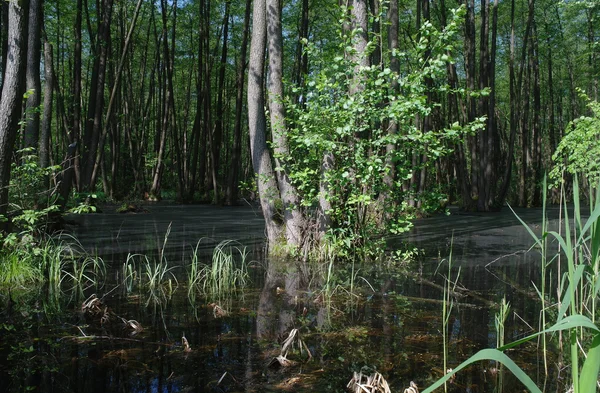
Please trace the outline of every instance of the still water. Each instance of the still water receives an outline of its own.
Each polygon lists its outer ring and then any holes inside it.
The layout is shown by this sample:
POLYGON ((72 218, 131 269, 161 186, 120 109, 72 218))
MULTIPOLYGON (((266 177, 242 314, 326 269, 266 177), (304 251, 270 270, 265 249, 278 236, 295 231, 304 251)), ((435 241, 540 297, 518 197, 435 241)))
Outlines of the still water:
MULTIPOLYGON (((86 250, 103 258, 107 267, 106 284, 73 297, 57 316, 49 317, 40 303, 26 315, 30 321, 24 332, 10 332, 2 338, 0 365, 0 391, 88 392, 342 392, 356 370, 368 374, 378 370, 387 380, 393 392, 403 392, 413 380, 422 390, 443 375, 442 299, 451 256, 452 306, 448 320, 448 368, 454 367, 480 349, 496 347, 494 319, 503 296, 512 306, 506 322, 506 343, 538 330, 539 304, 533 283, 540 281, 539 254, 528 250, 533 243, 527 231, 507 208, 502 213, 441 215, 416 221, 413 229, 405 236, 388 239, 391 251, 409 246, 416 251, 415 261, 408 264, 397 263, 359 264, 331 271, 326 267, 264 258, 264 226, 258 209, 250 207, 185 206, 164 204, 145 206, 147 213, 119 214, 107 207, 103 213, 73 217, 71 230, 86 250), (214 247, 223 240, 236 240, 237 250, 246 249, 250 284, 244 291, 232 292, 217 298, 207 298, 187 287, 188 272, 194 250, 200 262, 209 264, 214 247), (161 257, 169 269, 158 293, 143 283, 143 260, 155 261, 161 257), (100 301, 98 310, 119 323, 100 323, 82 312, 81 304, 94 292, 100 301), (292 329, 297 329, 298 337, 287 357, 294 363, 285 368, 273 359, 282 354, 282 345, 292 329), (124 268, 128 255, 139 254, 130 274, 124 268), (124 328, 126 321, 134 321, 141 329, 124 328)), ((448 387, 451 392, 498 392, 496 363, 480 363, 460 373, 448 387)), ((534 342, 508 353, 540 386, 544 385, 541 351, 534 342)), ((541 210, 531 209, 516 212, 535 232, 540 232, 541 210)), ((552 366, 551 391, 561 390, 563 376, 552 366)), ((523 391, 522 386, 505 374, 504 392, 523 391)), ((557 226, 558 210, 549 210, 552 225, 557 226)))

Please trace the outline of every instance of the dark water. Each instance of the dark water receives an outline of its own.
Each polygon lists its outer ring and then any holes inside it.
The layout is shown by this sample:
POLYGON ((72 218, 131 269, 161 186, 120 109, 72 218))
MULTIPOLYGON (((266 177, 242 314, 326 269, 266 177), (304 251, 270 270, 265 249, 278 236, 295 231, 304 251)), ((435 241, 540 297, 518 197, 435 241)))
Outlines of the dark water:
MULTIPOLYGON (((107 285, 89 290, 66 306, 58 316, 49 318, 39 304, 24 317, 28 322, 17 331, 2 330, 0 391, 81 392, 279 392, 284 391, 343 392, 354 371, 382 372, 395 392, 401 392, 414 380, 422 389, 443 375, 442 301, 447 264, 439 262, 452 256, 452 279, 458 278, 448 325, 449 348, 448 367, 454 367, 479 349, 496 347, 494 320, 498 302, 505 296, 512 308, 506 323, 506 343, 537 330, 540 306, 532 282, 540 281, 540 259, 535 251, 527 252, 533 241, 525 229, 507 208, 502 213, 440 216, 419 220, 409 235, 388 240, 392 251, 408 243, 419 249, 415 262, 406 265, 398 263, 358 264, 334 270, 334 278, 341 282, 354 276, 351 294, 345 286, 326 285, 327 267, 264 259, 263 252, 263 222, 257 210, 249 207, 226 208, 158 204, 147 207, 149 213, 131 214, 106 213, 75 217, 74 232, 84 247, 107 261, 107 285), (193 291, 190 297, 186 285, 191 253, 200 239, 199 258, 209 264, 212 251, 221 240, 236 240, 249 251, 251 285, 241 294, 232 292, 218 299, 208 299, 193 291), (173 275, 171 284, 154 293, 141 283, 142 271, 128 291, 123 281, 123 265, 129 253, 141 253, 156 258, 162 251, 173 275), (144 330, 132 336, 120 325, 101 325, 82 317, 81 301, 95 290, 105 308, 115 317, 138 321, 144 330), (271 363, 280 352, 283 339, 296 327, 305 346, 288 354, 297 364, 283 368, 271 363), (228 312, 222 317, 215 312, 214 303, 228 312), (192 350, 186 351, 181 337, 185 336, 192 350), (313 357, 308 361, 306 347, 313 357)), ((490 362, 474 366, 460 373, 448 389, 457 392, 488 392, 496 390, 496 365, 490 362)), ((532 342, 508 353, 539 385, 543 385, 541 350, 532 342)), ((539 234, 541 210, 518 210, 518 214, 539 234)), ((504 391, 522 391, 521 387, 506 374, 504 391)), ((553 373, 552 388, 556 390, 562 376, 553 373)), ((559 211, 550 209, 549 216, 554 219, 559 211)))

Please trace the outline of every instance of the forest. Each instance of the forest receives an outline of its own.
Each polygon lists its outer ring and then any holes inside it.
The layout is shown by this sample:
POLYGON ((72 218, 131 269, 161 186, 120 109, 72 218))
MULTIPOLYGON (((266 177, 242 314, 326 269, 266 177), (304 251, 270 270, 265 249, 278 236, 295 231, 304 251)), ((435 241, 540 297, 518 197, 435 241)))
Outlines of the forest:
POLYGON ((598 100, 600 4, 597 0, 239 0, 5 0, 0 7, 0 333, 0 391, 339 391, 344 385, 352 392, 390 393, 392 389, 412 393, 435 391, 514 391, 523 384, 529 391, 596 392, 600 367, 600 335, 597 306, 600 290, 600 104, 598 100))
POLYGON ((57 205, 85 210, 91 196, 117 201, 142 199, 234 205, 243 200, 261 200, 271 242, 285 231, 286 242, 296 246, 319 241, 323 234, 349 229, 340 237, 357 239, 383 228, 387 233, 405 230, 408 219, 456 204, 468 211, 494 211, 509 202, 514 206, 540 206, 544 192, 541 186, 544 175, 554 169, 552 202, 558 202, 559 184, 570 184, 573 173, 584 173, 583 190, 597 170, 594 104, 598 94, 597 2, 591 1, 503 0, 457 3, 450 1, 296 1, 242 2, 197 0, 148 1, 80 0, 74 2, 32 0, 2 2, 2 43, 0 145, 0 214, 57 205), (571 129, 581 129, 570 141, 560 142, 571 129))

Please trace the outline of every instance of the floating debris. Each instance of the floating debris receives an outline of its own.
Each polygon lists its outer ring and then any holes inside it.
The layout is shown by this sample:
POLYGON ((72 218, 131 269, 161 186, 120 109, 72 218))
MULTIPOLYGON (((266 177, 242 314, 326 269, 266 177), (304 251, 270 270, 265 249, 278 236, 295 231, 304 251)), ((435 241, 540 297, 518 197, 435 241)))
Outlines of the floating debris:
POLYGON ((419 393, 418 387, 414 381, 410 381, 410 385, 409 387, 405 389, 403 393, 419 393))
POLYGON ((111 330, 115 333, 114 329, 119 328, 131 336, 140 333, 143 329, 142 325, 137 321, 124 318, 117 315, 106 305, 102 301, 96 294, 93 294, 82 303, 81 310, 86 320, 90 325, 111 330))
POLYGON ((303 354, 305 350, 308 356, 308 360, 312 359, 312 354, 305 342, 300 338, 300 334, 297 328, 292 329, 283 343, 280 355, 274 358, 268 363, 268 367, 272 367, 278 365, 282 367, 288 367, 293 366, 297 364, 297 362, 287 358, 290 351, 296 348, 299 350, 300 354, 303 354))
MULTIPOLYGON (((351 392, 356 393, 392 393, 387 382, 383 376, 379 372, 375 372, 375 373, 369 376, 362 374, 362 372, 354 372, 353 378, 348 382, 347 387, 351 392)), ((412 391, 408 391, 408 393, 414 393, 412 391)), ((412 381, 410 385, 414 384, 412 381)), ((406 389, 404 393, 407 393, 406 389)))
POLYGON ((182 343, 184 350, 184 352, 191 352, 191 348, 188 341, 185 336, 185 334, 183 334, 182 339, 182 343))
POLYGON ((213 308, 213 316, 217 319, 224 317, 228 315, 228 312, 219 305, 215 303, 212 303, 208 305, 213 308))

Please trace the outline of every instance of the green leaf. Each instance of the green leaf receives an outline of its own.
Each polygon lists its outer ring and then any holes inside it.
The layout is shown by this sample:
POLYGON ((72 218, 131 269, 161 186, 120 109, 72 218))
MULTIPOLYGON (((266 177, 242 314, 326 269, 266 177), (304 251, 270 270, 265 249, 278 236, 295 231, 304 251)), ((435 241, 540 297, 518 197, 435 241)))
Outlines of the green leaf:
POLYGON ((588 328, 599 334, 600 330, 589 318, 579 314, 575 314, 564 318, 549 328, 505 345, 497 349, 502 350, 500 351, 512 348, 539 336, 546 333, 550 333, 558 331, 568 330, 574 328, 581 327, 588 328))
POLYGON ((537 393, 541 393, 541 390, 538 388, 530 377, 526 375, 524 371, 516 365, 512 359, 497 349, 483 349, 462 363, 435 383, 423 391, 422 393, 430 393, 445 383, 456 373, 466 367, 478 361, 489 360, 500 362, 517 377, 527 388, 530 392, 537 393))
POLYGON ((598 377, 600 370, 600 334, 595 334, 591 347, 588 352, 587 356, 580 375, 579 392, 582 393, 595 393, 598 377))

